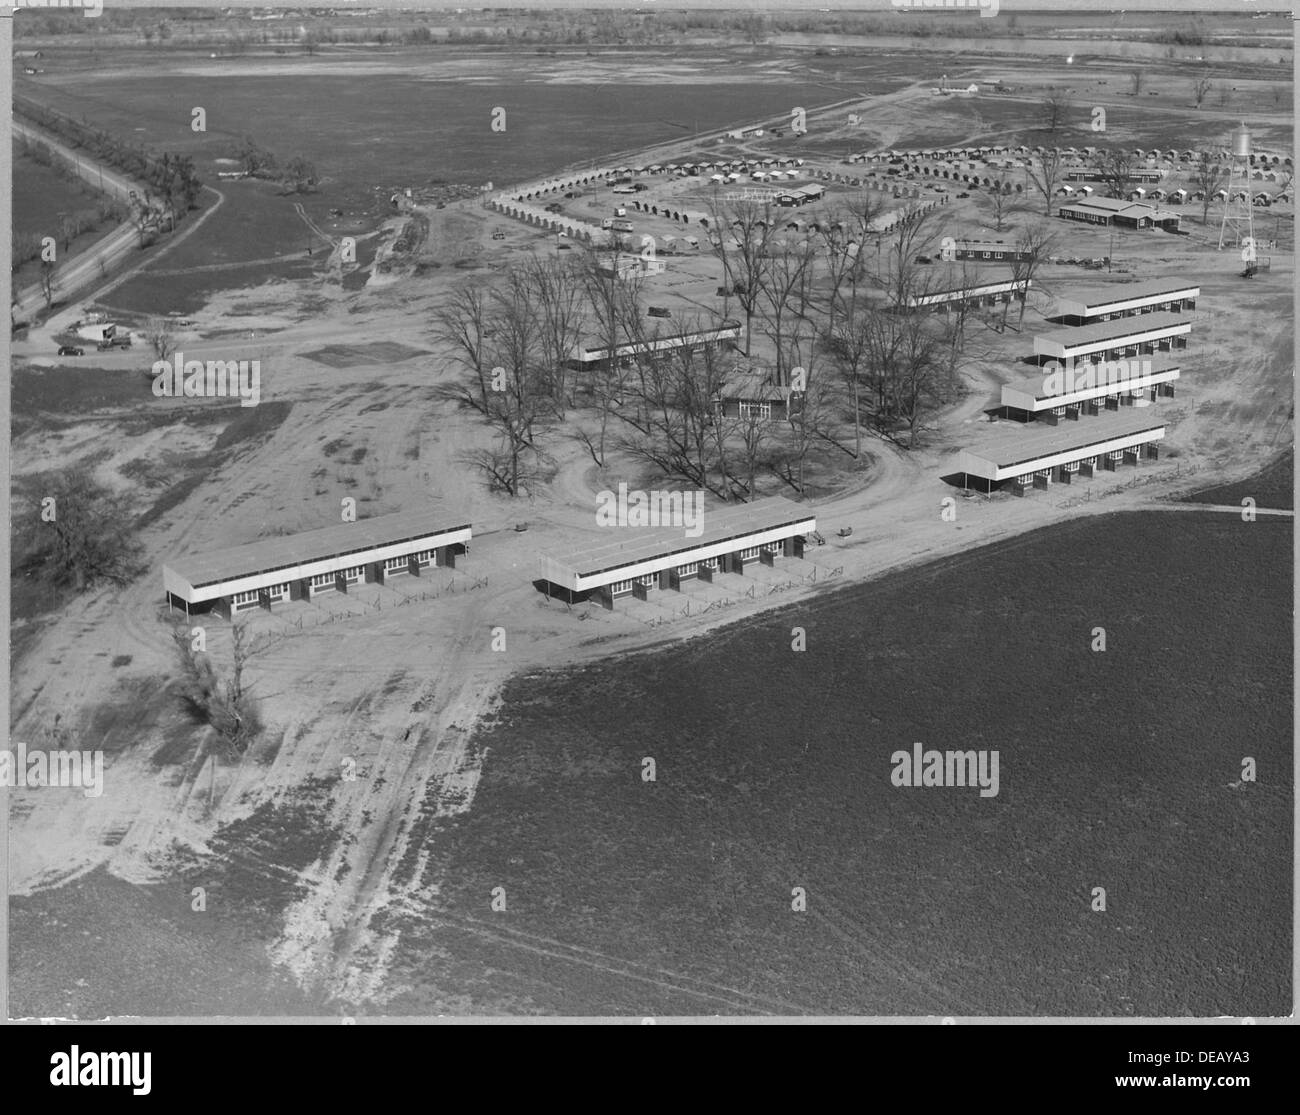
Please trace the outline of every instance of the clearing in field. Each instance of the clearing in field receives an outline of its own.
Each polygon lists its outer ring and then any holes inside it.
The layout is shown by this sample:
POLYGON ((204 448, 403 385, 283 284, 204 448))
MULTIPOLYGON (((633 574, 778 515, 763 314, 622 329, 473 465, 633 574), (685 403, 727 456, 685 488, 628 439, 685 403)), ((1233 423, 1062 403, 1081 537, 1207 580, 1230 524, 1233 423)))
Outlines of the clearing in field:
POLYGON ((316 362, 337 368, 399 363, 417 356, 430 354, 428 350, 417 349, 394 342, 374 342, 366 345, 330 345, 301 355, 316 362))

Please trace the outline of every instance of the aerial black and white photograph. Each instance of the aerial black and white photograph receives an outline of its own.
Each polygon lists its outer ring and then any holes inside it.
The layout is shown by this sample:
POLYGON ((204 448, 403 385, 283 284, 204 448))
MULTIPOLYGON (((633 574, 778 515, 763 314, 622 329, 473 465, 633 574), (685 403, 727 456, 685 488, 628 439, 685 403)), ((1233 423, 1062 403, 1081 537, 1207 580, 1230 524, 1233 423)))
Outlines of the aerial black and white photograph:
POLYGON ((1013 0, 865 0, 858 4, 544 0, 485 8, 435 0, 339 0, 319 5, 12 0, 10 143, 8 739, 0 753, 0 797, 7 803, 8 1017, 17 1020, 1011 1020, 1278 1020, 1294 1013, 1294 38, 1291 8, 1274 0, 1048 6, 1013 0))

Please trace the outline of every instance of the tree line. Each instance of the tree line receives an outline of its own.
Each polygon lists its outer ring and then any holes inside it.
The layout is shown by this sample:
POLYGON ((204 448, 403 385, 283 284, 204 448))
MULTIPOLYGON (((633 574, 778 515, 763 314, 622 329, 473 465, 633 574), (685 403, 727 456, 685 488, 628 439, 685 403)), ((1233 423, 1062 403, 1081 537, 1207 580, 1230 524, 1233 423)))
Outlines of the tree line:
POLYGON ((142 183, 146 190, 146 203, 156 199, 173 218, 195 208, 203 185, 196 171, 192 157, 165 152, 161 154, 153 153, 143 145, 134 145, 84 120, 79 121, 23 97, 14 96, 14 113, 51 133, 72 149, 85 151, 92 158, 120 170, 124 175, 142 183))
MULTIPOLYGON (((116 224, 126 219, 127 211, 123 204, 110 197, 100 197, 93 204, 73 211, 61 213, 50 229, 42 232, 14 231, 11 247, 11 270, 16 272, 26 263, 41 256, 44 236, 53 236, 64 254, 70 249, 71 243, 84 233, 94 231, 105 224, 116 224)), ((90 193, 76 171, 54 155, 46 144, 18 135, 15 140, 19 155, 30 159, 66 180, 74 180, 83 186, 83 192, 90 193)))

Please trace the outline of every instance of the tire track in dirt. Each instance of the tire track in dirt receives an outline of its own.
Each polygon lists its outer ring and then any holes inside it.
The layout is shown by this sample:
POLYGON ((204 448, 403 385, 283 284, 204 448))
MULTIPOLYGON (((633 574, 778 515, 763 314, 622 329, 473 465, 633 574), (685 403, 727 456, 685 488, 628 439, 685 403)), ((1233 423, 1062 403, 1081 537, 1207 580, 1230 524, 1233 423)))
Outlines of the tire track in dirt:
POLYGON ((506 926, 497 925, 463 915, 454 915, 444 911, 431 915, 426 911, 410 910, 424 925, 460 931, 516 949, 586 967, 607 975, 613 975, 648 984, 660 989, 760 1014, 807 1015, 820 1013, 810 1008, 771 996, 761 995, 676 971, 646 964, 506 926))
MULTIPOLYGON (((391 876, 411 851, 413 827, 431 783, 453 774, 463 762, 472 724, 486 707, 494 687, 473 668, 473 642, 483 634, 482 601, 461 610, 433 678, 401 692, 406 729, 387 731, 369 766, 369 776, 360 792, 349 792, 335 801, 334 818, 346 832, 363 832, 360 814, 371 806, 383 817, 372 833, 350 844, 341 844, 322 874, 336 881, 319 889, 287 915, 285 932, 274 950, 309 984, 324 988, 352 1003, 366 1001, 376 992, 397 939, 370 930, 371 917, 388 904, 392 891, 402 892, 391 876), (381 778, 386 789, 380 796, 376 788, 381 778)), ((432 851, 423 847, 412 885, 419 886, 420 871, 432 851)), ((362 700, 372 700, 378 695, 373 687, 362 700)), ((387 694, 395 702, 398 692, 387 694)))

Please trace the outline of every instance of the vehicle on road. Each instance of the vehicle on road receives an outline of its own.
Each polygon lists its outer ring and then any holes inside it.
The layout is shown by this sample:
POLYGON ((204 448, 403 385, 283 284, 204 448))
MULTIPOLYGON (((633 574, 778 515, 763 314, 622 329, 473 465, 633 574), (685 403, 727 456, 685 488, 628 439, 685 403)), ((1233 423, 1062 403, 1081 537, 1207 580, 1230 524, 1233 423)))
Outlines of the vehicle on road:
POLYGON ((128 348, 132 347, 132 342, 129 335, 109 337, 99 343, 97 347, 101 351, 117 348, 128 348))
POLYGON ((63 356, 80 356, 84 355, 84 349, 79 347, 65 345, 58 348, 58 355, 63 356))

